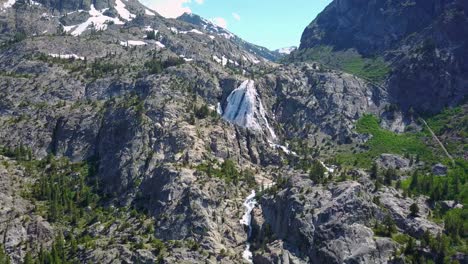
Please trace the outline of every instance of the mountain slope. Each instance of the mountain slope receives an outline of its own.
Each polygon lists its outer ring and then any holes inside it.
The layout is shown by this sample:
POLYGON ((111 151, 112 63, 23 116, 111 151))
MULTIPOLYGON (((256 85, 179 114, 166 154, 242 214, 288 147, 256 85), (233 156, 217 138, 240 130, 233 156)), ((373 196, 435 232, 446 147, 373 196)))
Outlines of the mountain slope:
MULTIPOLYGON (((407 173, 420 170, 429 175, 434 161, 448 164, 424 135, 416 116, 405 116, 390 104, 386 88, 350 74, 326 68, 320 63, 298 62, 282 65, 268 61, 235 38, 213 33, 214 29, 183 21, 164 18, 135 1, 89 2, 76 1, 31 3, 19 1, 0 12, 2 30, 0 52, 0 157, 0 261, 6 256, 16 264, 38 258, 39 263, 69 262, 164 263, 282 263, 286 261, 297 263, 389 262, 388 258, 428 231, 431 239, 443 230, 443 239, 453 239, 453 251, 447 252, 443 245, 430 257, 449 256, 462 261, 463 249, 454 237, 460 236, 459 228, 445 229, 439 224, 448 213, 451 223, 459 223, 462 216, 452 209, 466 204, 463 192, 452 191, 467 186, 462 161, 447 169, 447 177, 439 178, 429 191, 426 177, 420 179, 420 184, 409 184, 407 173), (423 195, 429 192, 433 203, 443 206, 442 199, 450 200, 448 212, 431 205, 423 195), (374 160, 383 165, 376 172, 368 169, 374 160), (379 128, 378 118, 388 127, 400 134, 379 128), (439 190, 446 184, 450 190, 442 197, 439 190), (421 210, 414 215, 410 209, 414 202, 421 210), (385 140, 380 144, 375 144, 375 138, 385 140)), ((432 246, 419 243, 417 249, 400 254, 402 258, 410 258, 432 246)))

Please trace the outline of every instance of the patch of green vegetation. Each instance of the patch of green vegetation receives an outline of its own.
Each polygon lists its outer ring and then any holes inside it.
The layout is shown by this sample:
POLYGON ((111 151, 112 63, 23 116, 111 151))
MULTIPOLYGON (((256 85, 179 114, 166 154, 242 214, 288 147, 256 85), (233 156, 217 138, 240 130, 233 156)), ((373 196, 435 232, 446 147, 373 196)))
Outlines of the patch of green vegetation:
MULTIPOLYGON (((466 104, 453 108, 447 108, 437 115, 433 115, 426 118, 428 125, 439 138, 452 156, 462 157, 468 150, 468 105, 466 104)), ((425 128, 424 133, 430 137, 430 132, 425 128)))
POLYGON ((328 180, 328 178, 326 174, 326 169, 318 160, 314 160, 311 165, 309 172, 309 178, 316 183, 326 183, 328 180))
MULTIPOLYGON (((48 263, 78 263, 80 252, 98 247, 116 244, 126 244, 132 249, 144 248, 152 251, 162 262, 166 250, 166 244, 153 236, 155 223, 153 219, 131 208, 115 208, 111 206, 105 206, 108 202, 100 187, 100 183, 96 177, 97 167, 97 159, 93 159, 83 162, 74 163, 65 158, 57 158, 51 155, 41 160, 35 160, 28 149, 20 146, 14 149, 0 147, 0 154, 9 156, 17 160, 19 164, 25 169, 27 175, 31 175, 38 178, 30 186, 26 186, 21 195, 35 204, 35 213, 41 215, 54 225, 60 227, 58 234, 51 247, 41 248, 39 252, 28 251, 24 262, 37 264, 48 263), (99 234, 90 236, 89 227, 97 223, 101 223, 107 230, 111 225, 118 224, 118 230, 122 233, 140 237, 139 243, 129 241, 126 235, 109 237, 99 234), (144 230, 141 234, 134 228, 140 228, 144 230)), ((6 263, 1 261, 2 253, 0 251, 0 263, 6 263)))
POLYGON ((392 234, 392 239, 399 244, 402 245, 406 244, 409 241, 410 237, 411 236, 401 233, 394 233, 396 234, 392 234))
POLYGON ((161 59, 154 56, 150 60, 146 61, 144 65, 147 70, 148 70, 150 74, 157 74, 161 73, 165 69, 171 67, 180 65, 185 63, 184 59, 177 57, 170 57, 164 60, 161 59))
POLYGON ((114 73, 118 74, 123 73, 125 68, 124 66, 114 62, 110 61, 95 60, 91 65, 90 69, 87 73, 87 77, 94 78, 98 78, 108 75, 106 74, 114 73))
POLYGON ((0 71, 0 76, 6 77, 17 78, 26 78, 28 79, 32 78, 32 75, 28 74, 22 74, 14 72, 12 72, 0 71))
POLYGON ((255 178, 253 172, 249 170, 238 171, 235 164, 232 160, 225 160, 222 164, 218 164, 214 161, 210 161, 206 163, 201 164, 197 166, 197 171, 204 172, 210 177, 214 177, 222 179, 227 182, 231 182, 237 184, 241 181, 252 187, 256 186, 255 178))
POLYGON ((22 144, 18 146, 13 148, 0 146, 0 155, 7 156, 5 157, 13 158, 19 161, 28 161, 32 160, 33 154, 32 156, 32 151, 31 149, 26 147, 22 144))
POLYGON ((55 159, 50 156, 43 161, 36 164, 39 169, 44 171, 47 177, 40 177, 32 189, 32 196, 39 201, 45 201, 48 206, 47 219, 52 222, 66 222, 78 224, 81 220, 89 221, 92 215, 84 212, 89 207, 94 208, 98 205, 100 198, 96 191, 99 189, 98 181, 93 177, 95 169, 91 162, 81 163, 71 163, 66 159, 55 159))
POLYGON ((72 57, 71 58, 67 58, 53 57, 44 53, 39 53, 34 55, 30 58, 33 59, 38 60, 48 64, 49 66, 56 65, 60 65, 65 69, 70 71, 71 72, 77 72, 86 70, 87 66, 87 59, 85 58, 84 60, 76 59, 72 57))
POLYGON ((306 61, 310 60, 319 62, 330 68, 341 70, 373 82, 382 82, 390 72, 390 68, 382 57, 365 58, 356 52, 354 51, 334 51, 332 47, 328 46, 320 46, 313 48, 299 51, 295 53, 288 59, 291 60, 299 60, 306 61))
POLYGON ((5 49, 9 47, 26 39, 27 37, 27 35, 25 33, 21 32, 15 32, 15 34, 8 40, 2 43, 0 43, 0 50, 3 49, 5 49))
POLYGON ((461 136, 468 136, 468 117, 466 114, 464 107, 460 106, 458 107, 445 109, 440 113, 436 115, 430 117, 426 120, 428 124, 436 135, 440 135, 447 131, 452 130, 457 130, 461 132, 461 136))
POLYGON ((379 121, 374 115, 365 115, 358 121, 356 125, 358 133, 372 135, 372 138, 368 140, 365 145, 367 151, 355 154, 349 153, 337 155, 336 159, 339 163, 367 168, 371 168, 372 160, 381 154, 386 153, 390 153, 404 155, 411 155, 415 156, 417 160, 422 160, 430 163, 435 160, 434 154, 430 148, 426 145, 424 143, 421 138, 422 135, 417 133, 409 133, 398 134, 384 129, 379 126, 379 121))
POLYGON ((384 218, 384 219, 382 223, 381 223, 377 221, 376 222, 373 229, 374 233, 378 236, 385 237, 392 237, 397 231, 396 225, 394 220, 388 215, 384 218))
POLYGON ((0 242, 0 263, 3 264, 9 264, 10 262, 10 260, 6 253, 2 244, 0 242))
MULTIPOLYGON (((438 234, 436 238, 428 233, 424 234, 423 238, 421 242, 421 246, 411 245, 411 240, 405 242, 407 248, 414 250, 405 250, 406 260, 418 261, 423 257, 419 254, 420 248, 429 248, 432 252, 435 263, 451 263, 446 261, 457 252, 468 253, 468 162, 461 159, 457 159, 454 165, 450 167, 446 176, 437 176, 417 171, 414 172, 411 177, 403 181, 401 185, 405 195, 425 195, 429 196, 429 201, 434 207, 432 214, 433 221, 441 223, 444 222, 444 229, 442 234, 438 234), (441 202, 446 200, 462 203, 463 208, 459 208, 449 209, 441 206, 441 202)), ((412 210, 413 217, 418 215, 417 210, 412 210)))
POLYGON ((468 162, 458 158, 455 162, 455 166, 450 167, 446 176, 441 176, 437 177, 430 174, 426 175, 416 171, 412 175, 411 177, 403 181, 401 187, 404 190, 408 193, 416 195, 421 194, 428 195, 433 202, 444 200, 453 200, 461 202, 466 206, 468 206, 468 162))
POLYGON ((382 58, 380 57, 370 59, 366 59, 361 57, 353 57, 355 58, 350 58, 342 62, 342 70, 362 78, 375 82, 379 82, 383 80, 387 76, 390 71, 390 69, 382 58))

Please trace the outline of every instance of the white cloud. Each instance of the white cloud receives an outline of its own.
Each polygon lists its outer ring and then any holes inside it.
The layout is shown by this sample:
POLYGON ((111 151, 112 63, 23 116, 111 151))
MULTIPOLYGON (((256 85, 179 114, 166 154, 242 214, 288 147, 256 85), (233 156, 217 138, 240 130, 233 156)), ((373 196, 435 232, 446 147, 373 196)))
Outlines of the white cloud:
POLYGON ((235 20, 240 21, 241 19, 240 15, 238 13, 234 12, 233 11, 232 16, 233 16, 235 20))
POLYGON ((185 13, 191 13, 191 9, 186 5, 194 2, 198 4, 203 4, 205 0, 149 0, 143 0, 149 7, 157 11, 161 15, 168 18, 175 18, 185 13))
POLYGON ((227 22, 224 18, 220 17, 214 17, 216 18, 212 18, 211 21, 218 26, 223 28, 227 28, 227 22))

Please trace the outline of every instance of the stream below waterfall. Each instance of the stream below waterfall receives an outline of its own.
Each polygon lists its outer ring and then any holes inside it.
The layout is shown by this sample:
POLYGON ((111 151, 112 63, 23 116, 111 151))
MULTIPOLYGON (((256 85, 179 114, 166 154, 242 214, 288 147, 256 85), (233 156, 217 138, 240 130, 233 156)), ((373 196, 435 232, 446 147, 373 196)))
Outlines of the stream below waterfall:
POLYGON ((253 255, 250 249, 250 245, 249 241, 251 237, 252 229, 251 225, 252 217, 252 212, 257 202, 255 199, 256 194, 254 190, 253 190, 249 196, 246 199, 243 204, 245 211, 240 222, 242 224, 248 227, 248 233, 246 247, 242 255, 244 259, 250 263, 252 263, 252 259, 253 255))

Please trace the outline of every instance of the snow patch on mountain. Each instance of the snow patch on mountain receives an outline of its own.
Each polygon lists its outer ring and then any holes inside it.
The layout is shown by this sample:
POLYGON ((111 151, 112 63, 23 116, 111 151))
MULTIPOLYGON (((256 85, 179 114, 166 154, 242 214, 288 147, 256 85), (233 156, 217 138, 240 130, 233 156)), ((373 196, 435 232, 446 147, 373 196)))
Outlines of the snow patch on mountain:
POLYGON ((223 54, 222 59, 222 65, 223 67, 227 65, 228 61, 228 60, 223 54))
POLYGON ((155 42, 158 47, 161 48, 165 48, 166 46, 160 42, 158 41, 155 42))
POLYGON ((216 61, 218 63, 222 63, 222 60, 218 57, 215 55, 212 56, 212 57, 214 61, 216 61))
POLYGON ((77 25, 64 27, 64 31, 72 33, 70 34, 74 36, 79 36, 91 26, 93 26, 97 30, 103 30, 107 29, 107 23, 112 22, 117 25, 121 25, 125 24, 117 18, 108 17, 103 14, 107 9, 100 10, 96 10, 93 4, 90 7, 89 15, 90 16, 87 21, 77 25))
POLYGON ((7 0, 7 2, 2 5, 3 9, 6 9, 12 7, 16 2, 16 0, 7 0))
POLYGON ((136 40, 129 40, 125 41, 121 41, 120 44, 120 45, 125 46, 140 46, 147 45, 147 43, 142 41, 136 40))
POLYGON ((178 31, 178 33, 182 34, 186 34, 191 33, 203 35, 204 33, 196 29, 193 29, 189 31, 178 31))
POLYGON ((266 117, 266 113, 260 98, 255 88, 255 84, 253 80, 245 80, 238 88, 231 92, 227 99, 227 105, 224 111, 223 118, 228 121, 237 125, 256 131, 262 131, 264 127, 271 138, 276 140, 276 134, 270 126, 266 117))
POLYGON ((290 46, 292 47, 290 47, 281 48, 277 50, 275 51, 281 54, 288 55, 290 54, 298 48, 294 46, 290 46))
POLYGON ((120 0, 115 0, 115 4, 116 4, 115 8, 120 16, 121 17, 125 20, 129 21, 136 17, 136 15, 132 14, 126 9, 126 5, 120 0))
POLYGON ((73 58, 74 59, 85 60, 85 58, 77 55, 75 54, 56 54, 50 53, 52 54, 47 54, 50 56, 54 58, 69 59, 73 58))

